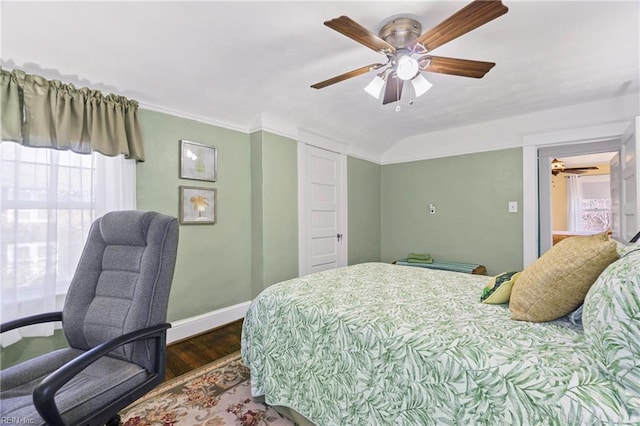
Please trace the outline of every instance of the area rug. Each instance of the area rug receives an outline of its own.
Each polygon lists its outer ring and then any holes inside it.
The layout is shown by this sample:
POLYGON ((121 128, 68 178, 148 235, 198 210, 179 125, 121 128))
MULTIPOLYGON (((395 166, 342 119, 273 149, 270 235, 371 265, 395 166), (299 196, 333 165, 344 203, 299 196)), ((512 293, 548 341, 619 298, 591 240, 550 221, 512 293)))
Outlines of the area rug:
POLYGON ((158 425, 213 426, 235 425, 250 426, 270 426, 293 425, 293 423, 265 404, 254 402, 251 397, 249 369, 243 364, 239 352, 237 352, 163 384, 121 412, 123 426, 154 426, 158 425))

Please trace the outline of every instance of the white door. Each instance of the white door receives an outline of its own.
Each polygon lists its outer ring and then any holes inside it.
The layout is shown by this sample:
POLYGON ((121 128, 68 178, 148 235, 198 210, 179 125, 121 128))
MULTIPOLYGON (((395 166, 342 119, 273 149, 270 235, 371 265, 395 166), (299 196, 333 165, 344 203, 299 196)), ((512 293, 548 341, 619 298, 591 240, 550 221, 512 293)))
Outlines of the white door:
POLYGON ((303 198, 301 220, 303 222, 301 232, 300 271, 302 275, 345 266, 347 262, 346 225, 346 160, 345 155, 304 144, 304 176, 301 194, 303 198))
POLYGON ((620 162, 621 174, 621 221, 620 236, 622 241, 629 241, 639 230, 638 213, 640 209, 638 205, 639 200, 637 178, 639 176, 638 169, 640 165, 637 160, 637 155, 640 143, 639 137, 640 129, 640 117, 636 117, 635 119, 623 134, 622 141, 620 162))
POLYGON ((611 210, 611 225, 612 237, 617 240, 621 241, 621 228, 620 224, 621 212, 621 178, 620 153, 616 153, 614 157, 610 161, 610 188, 611 210))

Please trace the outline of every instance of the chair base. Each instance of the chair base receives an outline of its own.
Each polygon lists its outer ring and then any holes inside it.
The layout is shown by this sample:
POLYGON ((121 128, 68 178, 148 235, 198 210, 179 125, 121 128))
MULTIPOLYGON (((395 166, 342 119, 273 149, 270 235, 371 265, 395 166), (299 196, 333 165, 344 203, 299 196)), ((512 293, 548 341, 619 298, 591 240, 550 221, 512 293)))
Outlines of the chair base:
POLYGON ((120 426, 121 424, 121 416, 118 414, 117 414, 111 418, 106 422, 105 426, 120 426))

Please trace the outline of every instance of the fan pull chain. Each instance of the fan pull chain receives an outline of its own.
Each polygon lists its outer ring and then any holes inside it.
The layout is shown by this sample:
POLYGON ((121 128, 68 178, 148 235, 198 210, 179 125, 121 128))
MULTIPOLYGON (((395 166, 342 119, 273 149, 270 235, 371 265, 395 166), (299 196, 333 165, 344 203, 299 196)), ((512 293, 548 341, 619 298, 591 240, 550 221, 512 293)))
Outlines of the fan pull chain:
POLYGON ((400 82, 400 78, 396 76, 395 81, 396 79, 396 93, 397 105, 395 109, 396 112, 400 112, 401 111, 400 100, 399 88, 400 82))
POLYGON ((416 96, 416 91, 412 84, 409 84, 410 88, 409 88, 411 93, 410 95, 409 102, 409 106, 413 106, 415 101, 416 96))

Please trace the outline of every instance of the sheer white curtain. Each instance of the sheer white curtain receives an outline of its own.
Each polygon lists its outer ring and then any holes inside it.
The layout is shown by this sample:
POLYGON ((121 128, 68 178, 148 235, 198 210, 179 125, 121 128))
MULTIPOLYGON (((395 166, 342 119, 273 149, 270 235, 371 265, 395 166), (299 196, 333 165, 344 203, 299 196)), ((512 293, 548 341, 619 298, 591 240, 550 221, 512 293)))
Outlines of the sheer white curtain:
POLYGON ((580 177, 575 175, 570 175, 566 177, 567 181, 567 225, 568 231, 575 232, 581 231, 582 218, 581 203, 582 197, 581 190, 581 186, 579 181, 580 177))
MULTIPOLYGON (((0 146, 0 240, 1 318, 2 322, 34 314, 60 310, 91 224, 94 219, 111 210, 136 209, 135 160, 125 160, 123 156, 109 157, 96 153, 85 155, 45 148, 31 148, 4 141, 0 146)), ((4 333, 1 337, 2 346, 8 345, 25 336, 44 336, 53 334, 54 324, 42 324, 4 333)))

